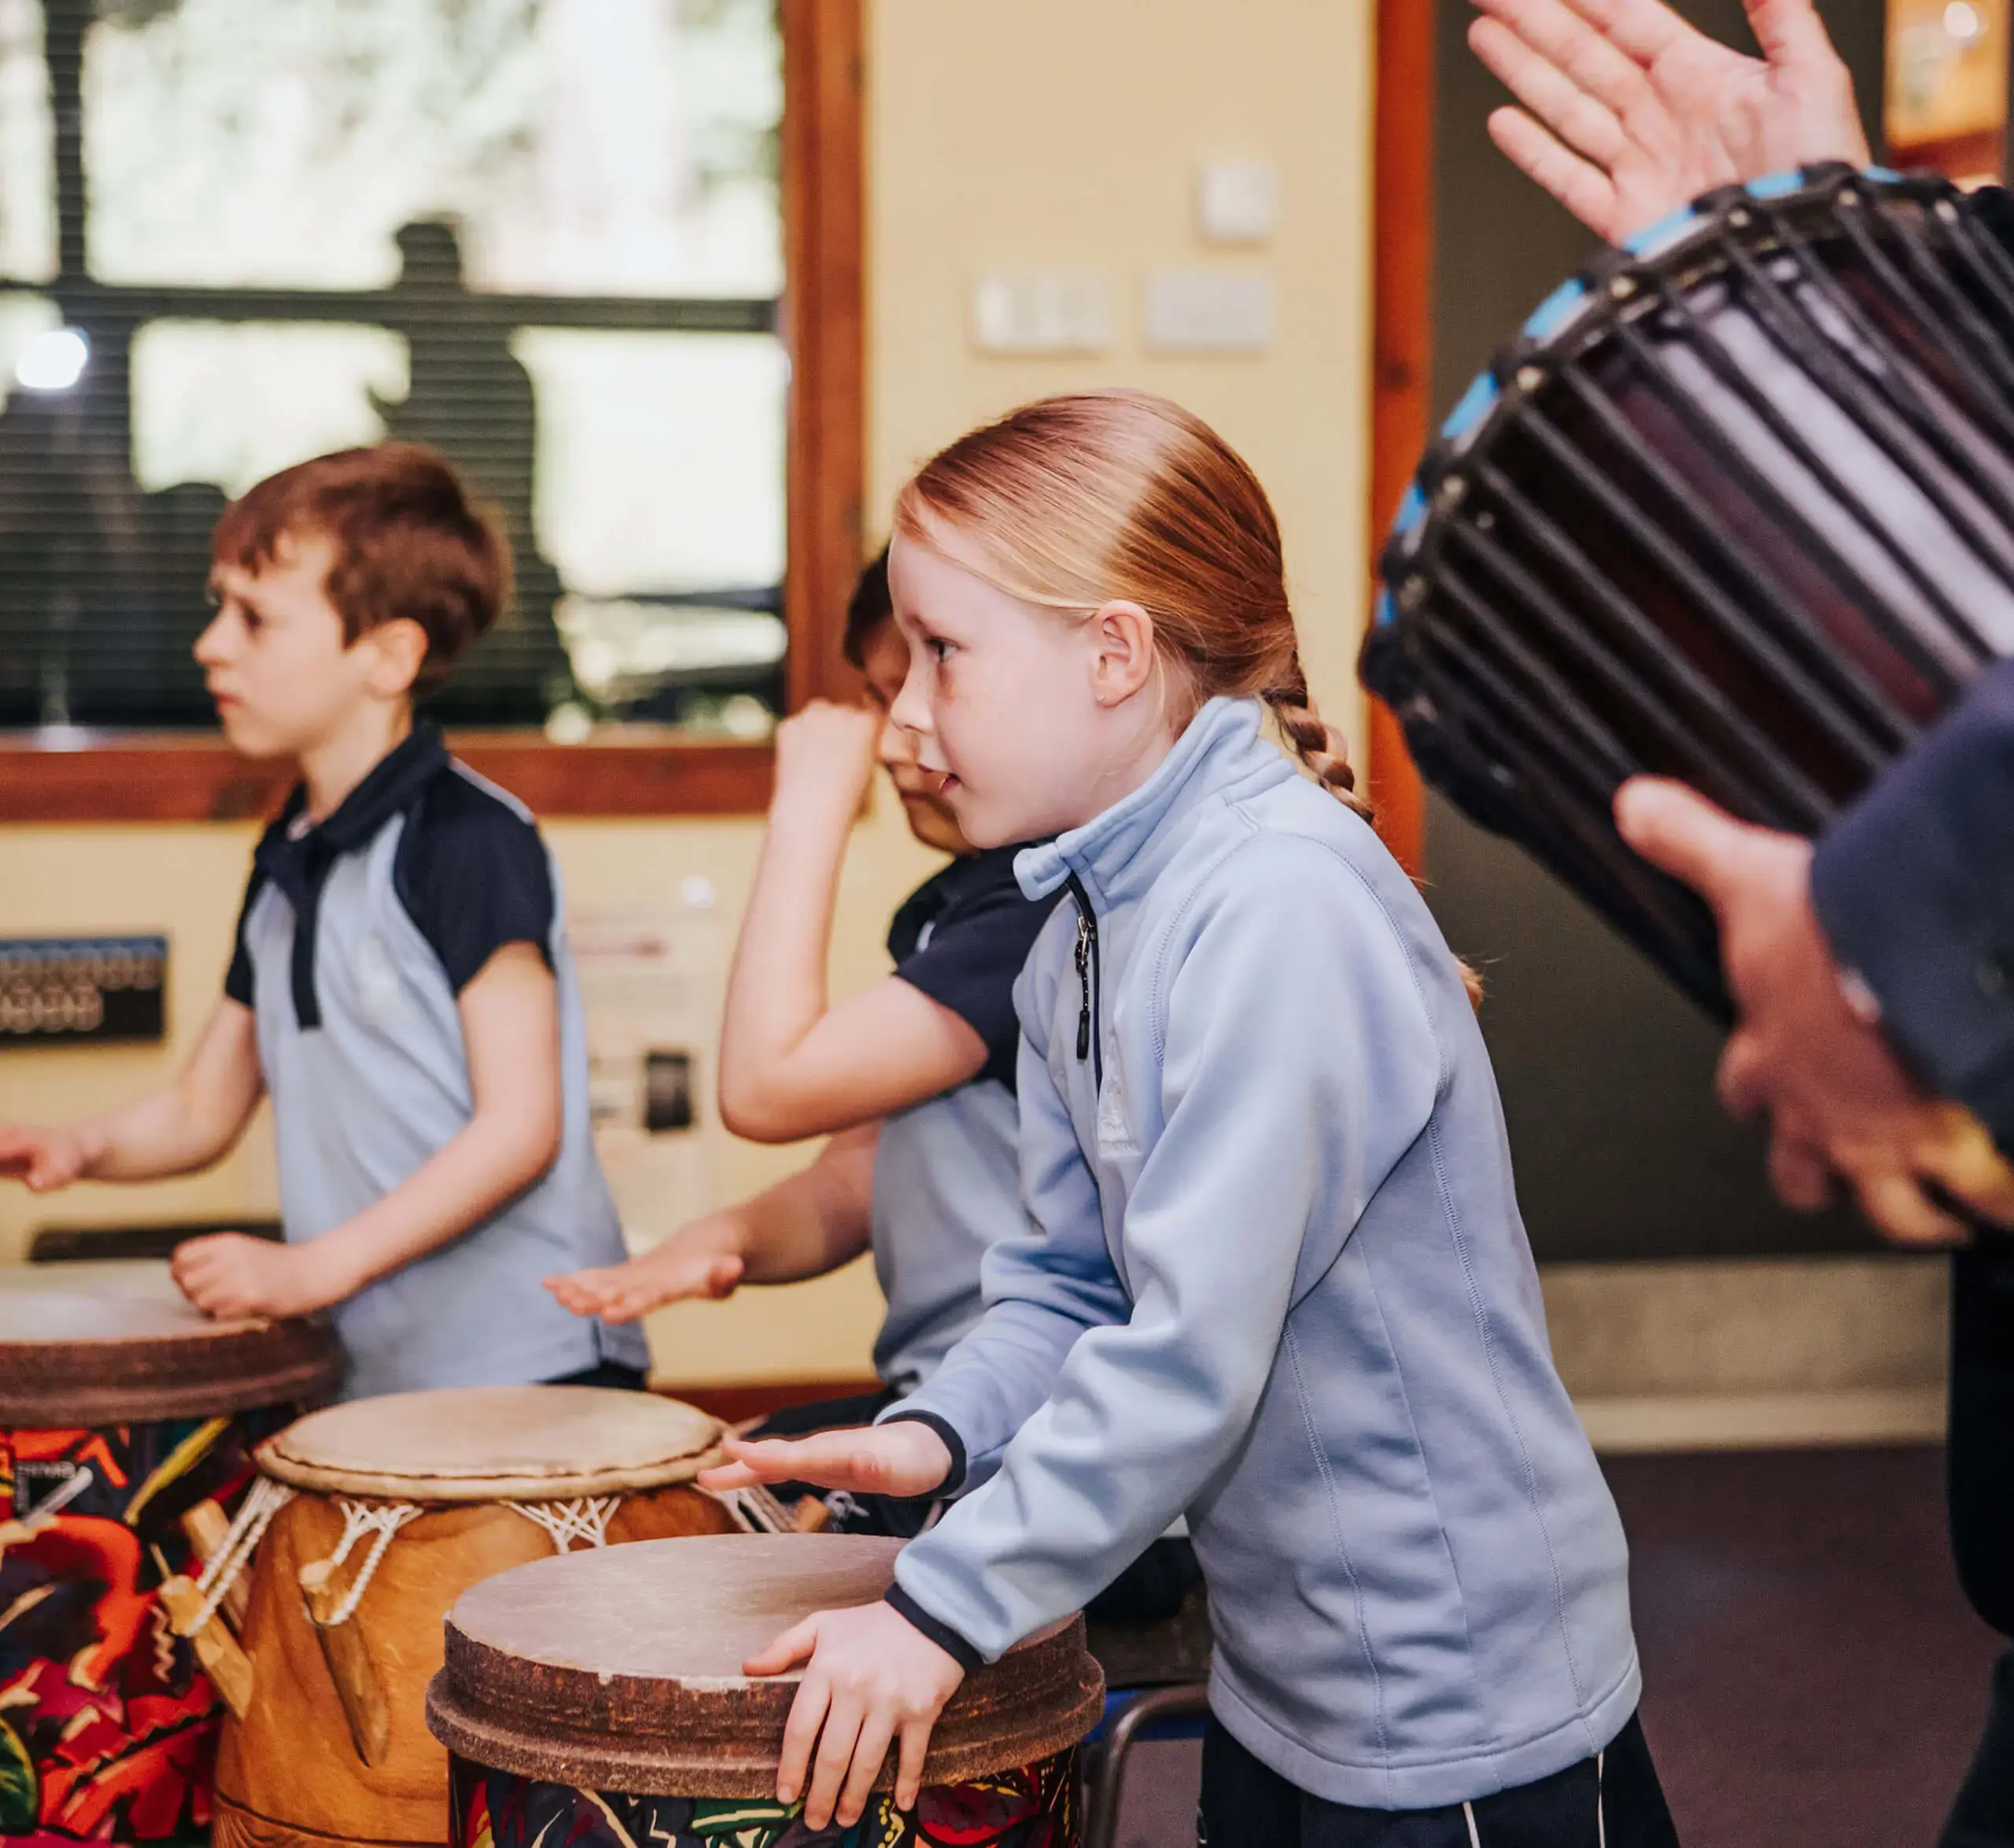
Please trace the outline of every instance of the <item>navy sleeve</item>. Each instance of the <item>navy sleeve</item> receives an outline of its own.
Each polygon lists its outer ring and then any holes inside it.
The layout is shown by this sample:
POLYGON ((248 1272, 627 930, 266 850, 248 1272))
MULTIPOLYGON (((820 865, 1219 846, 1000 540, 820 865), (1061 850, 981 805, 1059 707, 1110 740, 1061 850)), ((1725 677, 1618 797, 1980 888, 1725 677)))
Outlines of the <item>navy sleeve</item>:
POLYGON ((1840 964, 1857 972, 1880 1002, 1884 1028, 1934 1089, 1968 1105, 2005 1149, 2014 1152, 2014 662, 1993 669, 1832 825, 1817 846, 1811 883, 1816 913, 1840 964))
POLYGON ((971 908, 948 917, 933 929, 923 946, 900 960, 894 973, 900 978, 968 1022, 986 1044, 988 1060, 980 1075, 1013 1087, 1020 1029, 1013 1001, 1013 986, 1056 901, 1029 901, 1015 887, 1007 886, 976 901, 971 908))
POLYGON ((265 883, 266 875, 256 867, 250 877, 241 907, 234 934, 233 957, 224 979, 225 997, 249 1008, 256 1005, 254 972, 246 936, 248 919, 265 883))
POLYGON ((557 907, 550 863, 534 821, 509 801, 456 770, 437 776, 408 821, 394 867, 394 886, 405 909, 440 959, 454 993, 458 996, 500 948, 519 942, 533 944, 551 966, 551 935, 557 907))

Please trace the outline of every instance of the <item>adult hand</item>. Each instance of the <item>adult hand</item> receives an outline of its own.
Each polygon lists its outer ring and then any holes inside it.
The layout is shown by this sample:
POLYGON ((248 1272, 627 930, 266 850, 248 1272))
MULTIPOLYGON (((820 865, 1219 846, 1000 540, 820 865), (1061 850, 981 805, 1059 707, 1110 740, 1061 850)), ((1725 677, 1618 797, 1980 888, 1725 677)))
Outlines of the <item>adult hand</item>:
POLYGON ((0 1176, 20 1179, 32 1193, 59 1191, 82 1177, 89 1163, 90 1152, 81 1134, 70 1128, 44 1128, 18 1126, 0 1127, 0 1176))
POLYGON ((845 706, 816 699, 778 726, 775 739, 775 808, 812 805, 849 821, 860 810, 874 770, 876 744, 883 721, 881 716, 861 706, 845 706))
POLYGON ((1490 135, 1506 156, 1606 242, 1617 245, 1713 187, 1831 159, 1865 166, 1870 158, 1849 76, 1810 0, 1744 0, 1762 57, 1749 57, 1706 37, 1659 0, 1474 0, 1484 16, 1470 26, 1470 48, 1525 106, 1498 109, 1489 118, 1490 135))
POLYGON ((902 1497, 926 1496, 945 1483, 954 1461, 946 1441, 931 1426, 913 1420, 820 1433, 799 1440, 728 1440, 725 1448, 729 1462, 699 1475, 701 1487, 722 1491, 784 1481, 802 1481, 819 1487, 902 1497))
POLYGON ((913 1809, 919 1795, 928 1741, 939 1714, 962 1680, 965 1672, 958 1662, 886 1603, 813 1614, 743 1665, 749 1676, 779 1675, 801 1662, 806 1665, 788 1721, 779 1766, 777 1799, 788 1806, 806 1787, 802 1820, 811 1831, 824 1830, 835 1818, 847 1828, 859 1820, 892 1743, 898 1749, 894 1797, 899 1809, 913 1809))
POLYGON ((294 1246, 231 1232, 188 1240, 176 1246, 171 1261, 171 1274, 185 1296, 204 1312, 219 1320, 255 1317, 278 1319, 308 1314, 338 1301, 349 1293, 334 1275, 324 1238, 294 1246))
POLYGON ((740 1282, 745 1266, 740 1256, 720 1251, 694 1249, 676 1237, 621 1265, 588 1269, 544 1279, 544 1286, 566 1308, 578 1315, 618 1323, 631 1322, 654 1309, 688 1299, 721 1300, 732 1295, 740 1282))
POLYGON ((1847 1181, 1871 1221, 1894 1241, 1918 1245, 1957 1242, 1966 1229, 1927 1191, 1932 1185, 1990 1219, 2014 1224, 2014 1175, 1979 1123, 1961 1108, 1927 1094, 1902 1065, 1879 1031, 1869 1002, 1851 994, 1811 906, 1809 841, 1738 822, 1682 784, 1640 777, 1625 784, 1614 804, 1617 828, 1638 854, 1700 892, 1719 920, 1724 972, 1739 1018, 1720 1064, 1721 1101, 1737 1116, 1767 1116, 1771 1127, 1770 1176, 1776 1192, 1788 1205, 1809 1210, 1826 1204, 1834 1174, 1847 1181))

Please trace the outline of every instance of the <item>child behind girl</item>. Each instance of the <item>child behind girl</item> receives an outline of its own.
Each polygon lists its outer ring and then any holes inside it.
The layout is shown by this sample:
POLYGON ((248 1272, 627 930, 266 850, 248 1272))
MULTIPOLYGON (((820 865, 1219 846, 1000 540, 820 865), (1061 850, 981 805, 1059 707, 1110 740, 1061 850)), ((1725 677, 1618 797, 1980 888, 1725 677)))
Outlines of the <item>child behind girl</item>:
POLYGON ((1201 1816, 1210 1848, 1648 1848, 1676 1840, 1641 1732, 1620 1520, 1551 1361, 1494 1082, 1463 977, 1422 899, 1363 820, 1341 743, 1312 710, 1299 662, 1274 515, 1252 473, 1208 428, 1158 398, 1113 392, 1044 400, 961 440, 925 467, 898 503, 892 583, 912 667, 894 712, 976 843, 1056 837, 1018 858, 1024 891, 1065 894, 1017 986, 1025 1234, 994 1249, 984 1318, 925 1385, 869 1429, 737 1447, 717 1485, 787 1477, 962 1497, 902 1555, 886 1604, 815 1616, 749 1664, 758 1673, 804 1663, 778 1788, 813 1828, 858 1817, 891 1745, 898 1802, 913 1803, 931 1724, 965 1671, 1081 1606, 1173 1518, 1186 1512, 1209 1590, 1215 1640, 1201 1816), (1259 731, 1267 708, 1317 780, 1304 780, 1259 731))

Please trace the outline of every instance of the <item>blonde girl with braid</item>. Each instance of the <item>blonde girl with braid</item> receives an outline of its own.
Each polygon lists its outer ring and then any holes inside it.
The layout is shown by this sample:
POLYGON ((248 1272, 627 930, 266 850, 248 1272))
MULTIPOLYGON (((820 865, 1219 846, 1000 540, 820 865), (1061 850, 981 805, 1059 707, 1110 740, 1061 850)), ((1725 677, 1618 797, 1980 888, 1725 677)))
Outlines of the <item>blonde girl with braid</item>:
POLYGON ((867 1428, 736 1446, 716 1485, 783 1480, 955 1499, 903 1553, 884 1603, 821 1614, 774 1640, 750 1672, 804 1669, 785 1740, 779 1791, 813 1831, 859 1817, 891 1752, 898 1803, 914 1802, 931 1724, 967 1670, 1080 1607, 1175 1518, 1186 1515, 1208 1588, 1215 1641, 1201 1817, 1210 1848, 1669 1848, 1675 1839, 1636 1713, 1640 1686, 1617 1514, 1552 1364, 1493 1079, 1463 976, 1417 891, 1367 826, 1341 740, 1315 710, 1300 666, 1274 514, 1252 471, 1206 425, 1158 397, 1116 391, 1044 400, 964 437, 925 466, 899 498, 891 574, 909 674, 893 708, 967 837, 981 846, 1038 839, 1016 862, 1024 892, 1060 898, 1016 987, 1024 1231, 991 1249, 985 1313, 928 1381, 867 1428), (1267 736, 1269 714, 1306 772, 1267 736))

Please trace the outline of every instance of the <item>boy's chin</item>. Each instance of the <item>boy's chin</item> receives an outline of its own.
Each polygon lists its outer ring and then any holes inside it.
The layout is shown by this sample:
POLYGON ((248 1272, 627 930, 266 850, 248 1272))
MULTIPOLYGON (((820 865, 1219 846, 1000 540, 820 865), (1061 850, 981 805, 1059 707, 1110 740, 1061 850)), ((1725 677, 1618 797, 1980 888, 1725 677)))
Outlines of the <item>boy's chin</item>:
POLYGON ((239 754, 256 761, 271 761, 291 758, 299 754, 297 743, 278 730, 238 710, 220 714, 220 725, 226 742, 239 754))

